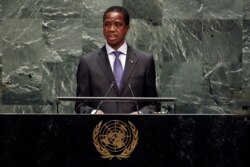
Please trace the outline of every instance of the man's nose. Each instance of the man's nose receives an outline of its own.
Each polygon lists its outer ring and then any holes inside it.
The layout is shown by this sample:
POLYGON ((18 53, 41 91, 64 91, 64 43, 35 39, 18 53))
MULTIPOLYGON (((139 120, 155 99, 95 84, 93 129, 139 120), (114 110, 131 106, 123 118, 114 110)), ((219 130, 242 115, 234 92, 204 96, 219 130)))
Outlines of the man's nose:
POLYGON ((116 28, 114 24, 113 23, 110 27, 109 31, 115 31, 116 29, 116 28))

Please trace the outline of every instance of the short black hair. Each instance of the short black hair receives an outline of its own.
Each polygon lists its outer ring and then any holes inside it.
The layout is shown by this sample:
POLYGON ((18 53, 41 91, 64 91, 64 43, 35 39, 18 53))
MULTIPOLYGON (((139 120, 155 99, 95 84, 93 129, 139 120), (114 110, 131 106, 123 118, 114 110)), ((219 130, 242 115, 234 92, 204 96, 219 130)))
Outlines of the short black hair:
POLYGON ((124 7, 118 6, 112 6, 108 8, 104 13, 103 18, 103 22, 104 22, 106 14, 110 12, 115 12, 122 13, 124 17, 124 19, 126 26, 128 26, 130 22, 130 18, 129 13, 124 7))

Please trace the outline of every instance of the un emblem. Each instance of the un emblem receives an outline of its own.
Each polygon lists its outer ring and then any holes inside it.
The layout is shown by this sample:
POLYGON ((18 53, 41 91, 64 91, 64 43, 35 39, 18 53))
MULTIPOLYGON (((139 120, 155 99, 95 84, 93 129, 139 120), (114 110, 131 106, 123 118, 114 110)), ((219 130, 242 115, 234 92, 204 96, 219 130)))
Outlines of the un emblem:
POLYGON ((103 124, 103 122, 102 121, 97 124, 93 131, 93 143, 98 152, 103 156, 100 157, 110 160, 114 158, 118 158, 120 160, 124 158, 128 158, 132 152, 135 148, 138 142, 138 131, 134 125, 134 124, 129 121, 128 120, 128 124, 125 123, 119 120, 112 120, 103 124))

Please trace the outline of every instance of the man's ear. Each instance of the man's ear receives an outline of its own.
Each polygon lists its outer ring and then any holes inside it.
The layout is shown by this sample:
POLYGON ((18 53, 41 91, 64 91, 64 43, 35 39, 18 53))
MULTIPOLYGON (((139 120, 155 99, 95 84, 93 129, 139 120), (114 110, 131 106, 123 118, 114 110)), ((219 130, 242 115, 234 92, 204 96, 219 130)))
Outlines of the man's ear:
POLYGON ((127 25, 126 28, 128 31, 130 29, 130 25, 127 25))

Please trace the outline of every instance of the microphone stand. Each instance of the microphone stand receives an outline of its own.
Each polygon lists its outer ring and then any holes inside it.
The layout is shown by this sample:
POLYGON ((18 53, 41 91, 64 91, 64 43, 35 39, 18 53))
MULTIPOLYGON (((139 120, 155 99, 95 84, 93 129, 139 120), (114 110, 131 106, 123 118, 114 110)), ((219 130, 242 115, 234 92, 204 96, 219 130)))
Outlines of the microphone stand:
MULTIPOLYGON (((133 91, 129 82, 128 81, 128 85, 131 93, 133 97, 135 97, 133 91)), ((135 102, 138 113, 140 114, 139 107, 137 101, 133 101, 135 102)))
MULTIPOLYGON (((108 90, 105 94, 104 96, 105 98, 114 86, 114 82, 112 82, 112 83, 108 90)), ((100 107, 103 102, 103 100, 101 100, 98 106, 97 107, 97 108, 94 114, 96 114, 100 107)))

